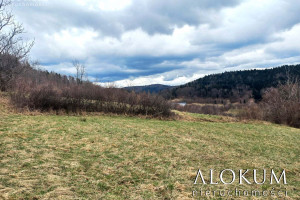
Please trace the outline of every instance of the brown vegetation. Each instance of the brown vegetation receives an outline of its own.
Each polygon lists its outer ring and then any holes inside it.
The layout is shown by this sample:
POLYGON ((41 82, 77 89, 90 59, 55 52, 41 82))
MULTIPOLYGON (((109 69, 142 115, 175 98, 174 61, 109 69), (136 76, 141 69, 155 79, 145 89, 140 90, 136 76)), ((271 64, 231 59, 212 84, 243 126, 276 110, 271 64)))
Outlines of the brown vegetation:
POLYGON ((31 110, 35 110, 48 111, 53 110, 58 112, 62 110, 68 113, 95 112, 100 112, 124 114, 137 115, 166 116, 171 115, 169 103, 161 97, 156 95, 152 95, 144 93, 138 94, 120 89, 116 88, 104 88, 87 81, 77 80, 72 77, 63 76, 59 74, 46 72, 45 71, 35 70, 27 66, 28 70, 23 70, 22 74, 15 77, 10 91, 13 103, 20 108, 24 108, 26 107, 31 110))
POLYGON ((271 88, 265 92, 262 102, 260 104, 260 111, 261 109, 263 119, 269 121, 280 124, 284 124, 295 127, 300 127, 300 86, 298 81, 293 82, 289 82, 285 85, 281 85, 277 88, 271 88))
POLYGON ((218 115, 233 116, 237 117, 241 119, 249 119, 269 121, 275 123, 280 124, 284 124, 290 126, 300 128, 300 85, 298 81, 292 81, 289 79, 285 84, 281 84, 276 88, 272 88, 266 89, 262 96, 262 100, 255 103, 254 100, 240 101, 240 103, 230 103, 230 101, 221 100, 203 99, 198 99, 197 102, 205 102, 203 103, 194 103, 190 100, 184 101, 188 103, 184 106, 181 106, 175 103, 174 102, 173 108, 180 111, 195 113, 218 115))
POLYGON ((232 104, 221 105, 219 104, 204 104, 204 105, 192 103, 193 104, 188 104, 184 106, 174 104, 174 109, 181 111, 193 113, 207 114, 218 115, 230 115, 225 113, 234 107, 233 106, 232 104))
POLYGON ((289 81, 285 84, 281 84, 276 88, 269 88, 264 92, 262 101, 258 103, 253 103, 242 109, 238 116, 241 118, 251 119, 255 119, 268 121, 279 124, 283 124, 299 128, 300 126, 300 86, 298 81, 289 81))

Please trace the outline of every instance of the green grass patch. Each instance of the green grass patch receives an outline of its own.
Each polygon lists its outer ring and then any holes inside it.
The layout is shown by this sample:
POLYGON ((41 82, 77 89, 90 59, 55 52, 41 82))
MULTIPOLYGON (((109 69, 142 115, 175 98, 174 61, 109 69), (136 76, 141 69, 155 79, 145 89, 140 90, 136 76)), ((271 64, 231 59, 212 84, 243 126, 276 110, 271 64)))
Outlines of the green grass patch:
MULTIPOLYGON (((0 198, 26 199, 41 198, 68 199, 192 199, 192 189, 199 189, 200 185, 193 186, 194 180, 198 169, 202 169, 206 174, 210 168, 218 170, 227 168, 236 170, 243 169, 286 169, 288 180, 287 188, 289 197, 293 199, 299 198, 300 182, 299 172, 300 166, 299 160, 300 150, 300 130, 289 127, 255 122, 236 122, 223 117, 192 114, 188 114, 188 120, 167 121, 152 119, 143 119, 135 117, 115 116, 87 116, 83 117, 46 115, 32 116, 11 113, 0 116, 0 198)), ((271 185, 242 185, 242 189, 271 189, 271 185)), ((211 186, 207 185, 212 189, 238 187, 238 185, 224 186, 225 185, 211 186)))

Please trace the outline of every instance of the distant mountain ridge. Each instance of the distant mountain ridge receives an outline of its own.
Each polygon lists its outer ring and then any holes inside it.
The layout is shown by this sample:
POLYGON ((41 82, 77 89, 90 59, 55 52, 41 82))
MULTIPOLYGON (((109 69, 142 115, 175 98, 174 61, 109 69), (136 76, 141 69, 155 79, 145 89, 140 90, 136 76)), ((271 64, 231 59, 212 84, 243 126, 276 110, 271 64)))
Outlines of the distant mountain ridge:
POLYGON ((272 87, 276 87, 280 83, 284 83, 290 78, 291 80, 300 79, 300 64, 295 65, 284 65, 284 66, 267 69, 259 70, 256 69, 240 71, 224 72, 224 73, 208 75, 204 77, 180 86, 161 91, 160 94, 167 98, 212 98, 216 99, 221 98, 235 100, 253 98, 257 100, 261 99, 263 91, 268 88, 272 87))
POLYGON ((148 92, 151 93, 158 93, 162 91, 163 90, 170 89, 174 87, 175 86, 171 86, 159 84, 154 84, 150 85, 142 86, 137 86, 125 87, 123 88, 129 91, 133 91, 137 93, 145 92, 148 93, 148 92))

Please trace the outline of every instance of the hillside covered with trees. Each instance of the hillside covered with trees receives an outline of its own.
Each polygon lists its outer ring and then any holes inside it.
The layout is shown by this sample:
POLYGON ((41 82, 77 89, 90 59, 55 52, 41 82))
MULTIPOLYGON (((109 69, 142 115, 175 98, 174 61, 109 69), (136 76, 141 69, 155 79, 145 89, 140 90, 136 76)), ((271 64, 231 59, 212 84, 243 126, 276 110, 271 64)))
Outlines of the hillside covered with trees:
POLYGON ((276 87, 280 84, 286 83, 288 79, 296 80, 300 78, 300 64, 296 65, 287 65, 279 67, 269 69, 259 70, 255 69, 242 71, 226 72, 218 74, 208 75, 204 77, 172 89, 166 90, 161 92, 162 95, 167 98, 197 98, 230 99, 231 101, 235 101, 246 100, 250 98, 254 98, 256 100, 260 100, 262 97, 264 91, 268 88, 272 87, 276 87))

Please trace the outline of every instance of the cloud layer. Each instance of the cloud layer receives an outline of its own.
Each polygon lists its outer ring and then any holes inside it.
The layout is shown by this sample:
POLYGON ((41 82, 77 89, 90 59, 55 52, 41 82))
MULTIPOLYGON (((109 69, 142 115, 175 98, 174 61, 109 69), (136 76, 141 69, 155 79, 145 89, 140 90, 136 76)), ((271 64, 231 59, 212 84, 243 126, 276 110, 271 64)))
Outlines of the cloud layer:
POLYGON ((175 85, 182 84, 208 74, 232 70, 269 67, 285 64, 299 63, 300 55, 300 16, 298 12, 300 5, 299 0, 225 0, 185 0, 84 0, 67 1, 51 0, 31 0, 35 2, 41 2, 38 6, 30 5, 13 5, 12 8, 18 21, 22 22, 27 32, 26 37, 35 37, 36 44, 31 53, 32 59, 39 60, 44 69, 72 75, 74 71, 71 62, 75 59, 79 60, 86 65, 90 80, 100 80, 100 82, 116 82, 119 86, 152 84, 157 83, 175 85))

